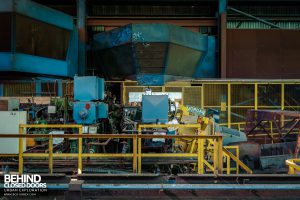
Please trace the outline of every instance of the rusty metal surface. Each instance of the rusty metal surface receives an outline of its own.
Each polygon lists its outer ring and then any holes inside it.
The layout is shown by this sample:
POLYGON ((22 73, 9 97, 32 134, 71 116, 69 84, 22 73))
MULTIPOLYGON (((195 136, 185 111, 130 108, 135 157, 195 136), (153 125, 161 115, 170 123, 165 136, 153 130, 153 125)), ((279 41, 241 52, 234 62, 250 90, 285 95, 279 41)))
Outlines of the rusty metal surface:
POLYGON ((205 26, 209 26, 213 27, 217 25, 217 22, 215 18, 185 18, 187 19, 179 18, 174 18, 176 19, 169 18, 165 18, 161 17, 157 18, 138 18, 136 17, 132 18, 128 17, 124 18, 118 17, 119 18, 111 17, 90 17, 88 18, 87 19, 87 26, 104 26, 106 31, 109 30, 123 26, 128 24, 145 23, 166 23, 184 27, 188 29, 192 30, 196 32, 199 32, 199 27, 205 26))
POLYGON ((300 53, 300 42, 299 38, 300 32, 299 30, 252 30, 246 29, 242 30, 234 29, 227 29, 227 78, 284 78, 288 79, 293 78, 299 78, 300 71, 298 58, 300 53))
POLYGON ((219 47, 220 51, 220 72, 219 74, 221 78, 226 78, 226 74, 227 68, 226 64, 228 63, 226 62, 227 56, 227 50, 226 52, 227 46, 227 15, 226 13, 222 13, 220 17, 220 28, 219 32, 221 37, 220 38, 220 43, 219 47))
POLYGON ((8 101, 6 100, 0 100, 0 111, 8 111, 8 101))
POLYGON ((253 136, 254 137, 250 139, 255 139, 255 141, 259 142, 255 136, 259 133, 265 133, 269 139, 274 142, 283 142, 294 141, 296 135, 291 133, 298 133, 299 127, 300 112, 295 111, 277 110, 248 110, 247 115, 245 131, 248 137, 253 136), (276 137, 273 136, 274 133, 276 133, 276 137))
POLYGON ((70 37, 70 32, 64 29, 29 18, 19 14, 15 14, 16 22, 15 20, 16 26, 16 51, 20 53, 30 54, 31 55, 44 57, 62 60, 66 60, 68 45, 68 41, 70 37))

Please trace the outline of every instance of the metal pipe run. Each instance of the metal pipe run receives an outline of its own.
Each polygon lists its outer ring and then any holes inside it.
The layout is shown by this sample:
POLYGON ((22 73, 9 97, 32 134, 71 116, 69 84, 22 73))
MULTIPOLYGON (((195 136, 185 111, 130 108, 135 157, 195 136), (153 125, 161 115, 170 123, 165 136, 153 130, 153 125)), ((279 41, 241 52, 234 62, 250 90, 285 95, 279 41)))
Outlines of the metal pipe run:
MULTIPOLYGON (((300 184, 241 184, 185 184, 82 184, 82 190, 96 190, 100 189, 123 190, 177 190, 300 190, 300 184)), ((68 184, 47 184, 47 188, 50 190, 64 190, 68 189, 68 184)))

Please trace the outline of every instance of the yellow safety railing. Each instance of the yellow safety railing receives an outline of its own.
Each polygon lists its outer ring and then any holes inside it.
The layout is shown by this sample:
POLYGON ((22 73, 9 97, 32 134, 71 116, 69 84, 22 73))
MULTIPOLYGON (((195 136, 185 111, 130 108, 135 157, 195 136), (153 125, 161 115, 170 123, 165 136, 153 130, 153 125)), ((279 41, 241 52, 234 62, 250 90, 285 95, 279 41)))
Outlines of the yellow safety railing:
MULTIPOLYGON (((231 170, 236 171, 236 174, 239 174, 239 164, 240 163, 236 162, 236 165, 233 169, 231 166, 231 160, 232 160, 231 156, 226 154, 226 153, 223 152, 226 159, 226 168, 224 169, 226 172, 226 174, 231 174, 231 170)), ((229 150, 233 149, 235 151, 235 155, 238 159, 239 157, 239 146, 224 146, 223 148, 227 149, 225 150, 229 150)), ((247 171, 247 173, 251 173, 249 172, 247 171)))
MULTIPOLYGON (((221 123, 229 127, 236 126, 240 130, 244 123, 246 115, 248 109, 268 109, 291 110, 299 110, 300 108, 298 99, 297 90, 300 84, 300 80, 245 80, 241 81, 237 80, 221 80, 217 81, 211 80, 199 80, 195 81, 168 82, 165 86, 151 86, 150 88, 155 92, 181 92, 181 105, 191 105, 206 109, 211 108, 220 110, 223 114, 221 116, 221 123)), ((123 87, 121 94, 122 98, 122 102, 125 106, 129 101, 129 93, 134 92, 143 92, 147 86, 138 86, 136 82, 131 81, 129 82, 122 82, 121 86, 123 87)))
POLYGON ((201 125, 199 124, 144 124, 138 125, 138 173, 141 173, 142 161, 142 157, 154 157, 158 158, 169 157, 197 157, 198 174, 204 174, 204 163, 208 167, 213 170, 214 173, 219 173, 219 174, 223 173, 223 168, 222 141, 223 139, 221 135, 200 135, 201 131, 201 125), (188 138, 193 139, 197 139, 197 153, 163 153, 165 154, 142 153, 142 146, 141 146, 143 138, 162 138, 177 139, 181 138, 184 139, 188 138), (168 128, 168 127, 191 128, 198 129, 198 135, 142 135, 142 128, 168 128), (204 144, 207 139, 215 140, 214 151, 214 165, 212 166, 204 157, 205 152, 204 151, 205 149, 204 144))
MULTIPOLYGON (((253 173, 251 169, 245 165, 241 160, 240 162, 238 155, 236 155, 236 156, 231 153, 228 149, 229 148, 223 148, 223 153, 227 156, 228 160, 227 158, 227 166, 228 168, 228 164, 230 166, 228 163, 229 161, 230 163, 230 159, 231 159, 237 163, 236 169, 238 174, 239 170, 238 172, 239 169, 239 166, 243 169, 249 174, 252 174, 253 173)), ((228 173, 228 169, 227 168, 227 173, 228 173)))
POLYGON ((295 158, 297 159, 292 159, 286 160, 286 164, 289 168, 289 169, 288 173, 291 174, 300 174, 300 158, 295 158))
MULTIPOLYGON (((224 156, 226 160, 226 168, 222 169, 228 174, 235 170, 237 175, 238 173, 239 175, 239 171, 240 167, 245 170, 248 174, 252 174, 253 173, 251 169, 246 166, 239 158, 239 146, 224 146, 222 150, 223 154, 223 158, 224 156), (231 167, 231 160, 233 160, 235 164, 235 167, 231 167), (231 151, 229 150, 234 150, 235 152, 235 156, 231 151)), ((208 143, 212 146, 215 144, 209 139, 208 138, 208 143)), ((214 153, 214 160, 216 159, 214 153)))
MULTIPOLYGON (((82 174, 82 158, 92 157, 97 158, 109 157, 112 158, 118 158, 123 157, 132 158, 133 168, 133 173, 141 173, 142 165, 142 158, 151 157, 157 157, 161 158, 170 157, 176 157, 197 158, 198 174, 204 174, 204 164, 215 173, 223 174, 223 164, 222 135, 200 135, 200 124, 187 124, 165 125, 158 125, 148 124, 139 126, 138 134, 131 135, 125 134, 82 134, 82 125, 62 125, 58 124, 54 125, 44 125, 42 124, 38 125, 34 124, 30 125, 20 125, 19 130, 19 134, 1 134, 0 138, 19 138, 19 164, 18 170, 21 175, 23 171, 24 158, 33 157, 39 158, 48 157, 49 161, 49 173, 53 174, 53 158, 59 158, 72 157, 78 159, 78 174, 82 174), (142 139, 152 139, 154 138, 177 139, 196 139, 198 144, 198 149, 197 153, 142 153, 142 139), (133 153, 82 153, 82 138, 100 138, 104 139, 111 138, 124 138, 133 140, 133 153), (142 128, 159 128, 167 127, 186 127, 198 129, 198 135, 152 135, 142 134, 142 128), (53 138, 69 138, 78 139, 78 153, 53 153, 53 138), (23 152, 23 140, 27 138, 48 138, 48 150, 43 153, 29 153, 23 152), (78 134, 25 134, 25 128, 55 128, 59 129, 74 128, 78 129, 78 134), (214 153, 214 163, 212 166, 204 157, 204 145, 206 140, 215 140, 214 153)), ((7 155, 0 155, 1 157, 7 155)))
MULTIPOLYGON (((133 157, 133 172, 136 172, 137 166, 137 135, 115 134, 83 134, 82 130, 83 126, 81 125, 61 125, 63 124, 49 125, 40 124, 38 125, 34 124, 30 125, 24 124, 19 125, 19 134, 1 134, 0 138, 19 138, 19 155, 18 153, 19 161, 19 165, 18 170, 19 174, 23 174, 23 161, 25 157, 35 157, 39 158, 44 157, 49 157, 49 173, 52 174, 53 172, 53 158, 77 157, 78 161, 78 174, 82 174, 82 158, 93 157, 98 157, 96 158, 105 157, 111 157, 115 158, 126 157, 133 157), (93 153, 95 154, 89 153, 83 153, 82 150, 83 143, 82 142, 83 138, 97 138, 101 139, 114 138, 124 138, 133 140, 133 153, 93 153), (23 153, 23 138, 48 138, 48 148, 47 153, 23 153), (69 138, 78 139, 78 153, 53 153, 53 138, 69 138), (59 129, 74 128, 78 129, 78 134, 24 134, 24 128, 57 128, 59 129)), ((0 155, 0 157, 7 157, 7 155, 0 155)))

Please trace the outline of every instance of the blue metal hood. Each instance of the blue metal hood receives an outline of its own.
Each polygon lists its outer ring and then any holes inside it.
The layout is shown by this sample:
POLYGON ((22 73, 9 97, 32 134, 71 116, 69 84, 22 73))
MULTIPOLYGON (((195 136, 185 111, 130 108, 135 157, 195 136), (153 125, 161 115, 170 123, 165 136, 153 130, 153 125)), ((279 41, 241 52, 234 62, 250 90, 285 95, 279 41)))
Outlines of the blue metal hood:
POLYGON ((115 79, 113 78, 123 79, 127 78, 137 80, 142 85, 164 85, 166 81, 188 78, 217 78, 217 72, 215 50, 215 38, 206 35, 200 34, 185 28, 169 24, 131 24, 106 32, 100 33, 94 36, 95 44, 95 63, 108 79, 115 79))

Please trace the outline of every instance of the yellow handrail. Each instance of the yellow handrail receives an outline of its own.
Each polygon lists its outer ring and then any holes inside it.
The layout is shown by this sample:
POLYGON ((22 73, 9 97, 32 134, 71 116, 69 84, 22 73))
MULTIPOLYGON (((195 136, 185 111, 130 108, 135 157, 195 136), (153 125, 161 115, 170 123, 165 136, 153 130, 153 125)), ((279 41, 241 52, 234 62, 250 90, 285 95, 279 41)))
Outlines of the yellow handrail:
POLYGON ((124 157, 133 158, 133 172, 141 173, 142 157, 158 157, 162 158, 169 157, 185 157, 189 158, 194 157, 198 158, 198 174, 204 174, 204 165, 214 169, 214 173, 222 173, 222 167, 223 163, 222 156, 222 135, 148 135, 141 134, 141 128, 144 127, 150 128, 157 127, 192 127, 199 130, 200 134, 200 124, 188 124, 166 125, 139 125, 139 135, 117 134, 82 134, 82 125, 69 125, 57 124, 45 125, 41 124, 37 125, 31 124, 23 124, 19 126, 19 134, 1 134, 0 138, 19 138, 19 173, 23 174, 23 161, 24 157, 49 157, 49 173, 53 173, 53 158, 66 157, 78 157, 78 174, 82 174, 82 157, 114 157, 112 158, 124 157), (176 139, 196 139, 198 142, 198 153, 154 153, 141 153, 142 139, 153 139, 153 138, 176 139), (119 154, 121 153, 101 153, 91 154, 82 152, 82 138, 125 138, 133 140, 133 153, 119 154), (49 146, 48 151, 43 153, 23 153, 23 140, 26 138, 48 138, 49 146), (78 139, 78 153, 53 153, 53 138, 74 138, 78 139), (78 128, 78 134, 24 134, 24 128, 78 128), (204 141, 209 139, 216 141, 215 150, 218 159, 214 160, 214 167, 204 159, 204 141))
POLYGON ((297 163, 300 163, 300 158, 296 158, 294 159, 290 159, 285 161, 286 164, 289 168, 288 174, 295 174, 300 173, 300 165, 297 165, 297 163))
POLYGON ((238 163, 238 165, 242 167, 248 174, 252 174, 253 173, 251 169, 244 164, 244 163, 240 161, 238 157, 235 156, 229 151, 225 148, 223 148, 223 152, 237 163, 238 163))

